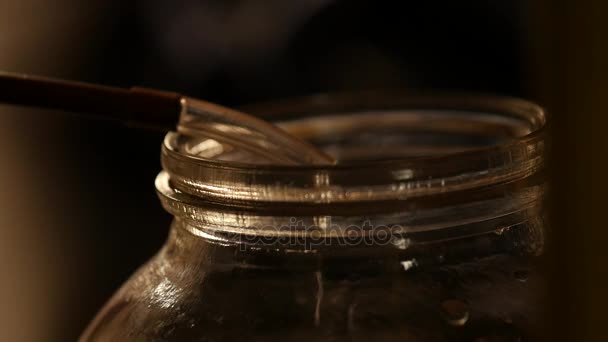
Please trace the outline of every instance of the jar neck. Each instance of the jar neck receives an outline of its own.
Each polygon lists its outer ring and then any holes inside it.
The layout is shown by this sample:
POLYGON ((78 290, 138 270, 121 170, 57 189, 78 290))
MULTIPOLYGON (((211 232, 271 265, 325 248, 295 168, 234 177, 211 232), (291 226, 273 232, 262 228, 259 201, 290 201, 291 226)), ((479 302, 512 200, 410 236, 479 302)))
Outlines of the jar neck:
MULTIPOLYGON (((217 268, 224 271, 243 268, 280 269, 294 271, 314 271, 322 268, 338 272, 401 272, 439 265, 446 265, 465 262, 496 255, 510 255, 514 257, 535 257, 542 253, 544 241, 544 222, 540 215, 535 220, 484 234, 471 235, 449 240, 439 240, 425 243, 403 240, 382 245, 346 245, 333 241, 323 248, 295 246, 281 242, 268 242, 264 245, 238 242, 220 238, 212 232, 205 232, 183 220, 175 219, 172 225, 170 236, 163 250, 164 257, 183 264, 184 267, 217 268)), ((304 239, 299 243, 306 243, 304 239)))
POLYGON ((461 254, 465 252, 459 245, 467 246, 468 250, 478 255, 496 252, 512 252, 534 254, 542 253, 544 242, 544 210, 543 206, 544 186, 542 173, 515 182, 476 189, 472 191, 396 203, 394 208, 391 203, 369 203, 377 212, 364 212, 370 208, 363 208, 360 212, 354 203, 348 206, 342 214, 329 213, 325 215, 321 208, 305 208, 313 212, 289 211, 289 207, 258 209, 233 208, 228 205, 197 204, 198 199, 191 198, 187 201, 164 200, 165 207, 176 216, 176 224, 193 239, 200 239, 212 244, 237 247, 240 251, 276 251, 282 253, 332 255, 416 254, 420 251, 439 255, 450 253, 447 246, 461 254), (486 253, 480 247, 487 248, 486 253))

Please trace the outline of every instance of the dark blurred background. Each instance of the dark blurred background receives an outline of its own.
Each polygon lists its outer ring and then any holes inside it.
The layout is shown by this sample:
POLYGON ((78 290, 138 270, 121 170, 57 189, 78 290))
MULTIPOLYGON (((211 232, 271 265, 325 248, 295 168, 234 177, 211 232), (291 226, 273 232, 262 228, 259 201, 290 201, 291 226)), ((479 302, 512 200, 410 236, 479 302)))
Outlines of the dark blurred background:
MULTIPOLYGON (((538 101, 549 109, 554 118, 553 192, 555 253, 552 319, 547 329, 565 340, 597 341, 606 335, 602 314, 606 307, 606 242, 608 227, 603 219, 606 146, 606 71, 608 30, 605 23, 608 6, 603 1, 553 2, 546 0, 474 1, 188 0, 180 1, 158 0, 4 0, 0 2, 0 70, 39 74, 119 86, 142 86, 173 90, 229 106, 328 91, 394 88, 475 91, 518 96, 538 101)), ((6 341, 73 341, 104 302, 134 270, 160 248, 166 236, 170 219, 157 201, 152 181, 160 169, 159 154, 163 134, 127 128, 111 123, 85 120, 69 114, 0 105, 0 281, 0 331, 6 341)))

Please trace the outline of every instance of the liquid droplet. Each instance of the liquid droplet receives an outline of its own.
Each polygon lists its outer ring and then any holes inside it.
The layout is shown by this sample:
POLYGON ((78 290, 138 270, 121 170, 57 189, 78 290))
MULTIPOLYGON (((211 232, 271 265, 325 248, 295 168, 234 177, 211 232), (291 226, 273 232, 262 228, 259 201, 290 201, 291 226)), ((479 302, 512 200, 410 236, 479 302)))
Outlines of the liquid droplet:
POLYGON ((412 260, 401 261, 401 264, 405 272, 411 269, 416 266, 417 266, 417 262, 416 259, 410 259, 412 260))
POLYGON ((468 307, 463 301, 455 299, 450 299, 442 302, 441 307, 442 313, 448 324, 455 327, 462 326, 468 321, 469 316, 468 307))

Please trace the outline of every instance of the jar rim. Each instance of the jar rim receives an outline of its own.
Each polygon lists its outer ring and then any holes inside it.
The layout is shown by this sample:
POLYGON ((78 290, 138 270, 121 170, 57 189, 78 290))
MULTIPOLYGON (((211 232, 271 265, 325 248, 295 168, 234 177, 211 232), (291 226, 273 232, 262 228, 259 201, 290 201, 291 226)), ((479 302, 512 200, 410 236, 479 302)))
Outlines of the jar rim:
MULTIPOLYGON (((296 117, 301 114, 322 116, 341 108, 343 113, 350 113, 354 110, 373 109, 431 110, 480 112, 522 120, 529 125, 529 132, 492 146, 478 147, 459 152, 394 160, 372 161, 331 166, 285 166, 248 164, 230 161, 217 161, 186 154, 178 149, 180 134, 175 132, 167 134, 162 150, 162 162, 164 170, 170 175, 171 184, 181 192, 225 204, 250 202, 297 203, 318 204, 397 200, 440 194, 451 193, 520 180, 538 172, 543 166, 546 116, 542 108, 528 101, 513 98, 492 96, 450 96, 396 97, 392 103, 385 96, 375 101, 360 97, 344 99, 328 97, 323 100, 295 101, 296 117), (314 108, 307 107, 305 103, 312 103, 314 108)), ((280 104, 268 113, 284 111, 291 115, 286 104, 280 104)))
POLYGON ((164 144, 170 153, 180 154, 195 164, 203 164, 217 168, 230 169, 251 170, 257 172, 270 172, 274 170, 307 171, 336 169, 350 170, 359 168, 384 167, 393 165, 401 167, 415 163, 423 163, 429 161, 443 161, 447 159, 464 157, 482 154, 490 154, 518 144, 527 144, 543 139, 546 131, 547 113, 542 107, 530 101, 519 98, 495 95, 463 93, 441 94, 418 94, 414 95, 390 92, 365 92, 361 93, 323 94, 247 106, 245 110, 249 113, 270 120, 284 119, 301 114, 310 115, 311 111, 347 111, 354 110, 361 111, 361 107, 369 107, 373 110, 381 109, 434 110, 467 111, 511 115, 527 121, 531 126, 529 133, 492 146, 483 146, 444 155, 421 156, 417 158, 347 162, 330 165, 280 165, 248 163, 236 161, 221 161, 176 152, 166 138, 164 144))

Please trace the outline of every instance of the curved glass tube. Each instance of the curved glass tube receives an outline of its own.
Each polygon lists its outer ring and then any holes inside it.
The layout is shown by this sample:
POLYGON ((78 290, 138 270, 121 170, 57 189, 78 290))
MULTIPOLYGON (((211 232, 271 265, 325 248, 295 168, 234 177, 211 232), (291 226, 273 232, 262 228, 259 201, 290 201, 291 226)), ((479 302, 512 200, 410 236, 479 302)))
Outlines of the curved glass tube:
POLYGON ((185 97, 181 99, 182 109, 177 129, 182 134, 194 136, 203 135, 234 146, 247 151, 263 158, 267 158, 277 165, 324 165, 336 163, 334 159, 317 149, 313 146, 260 119, 237 111, 200 100, 185 97))

